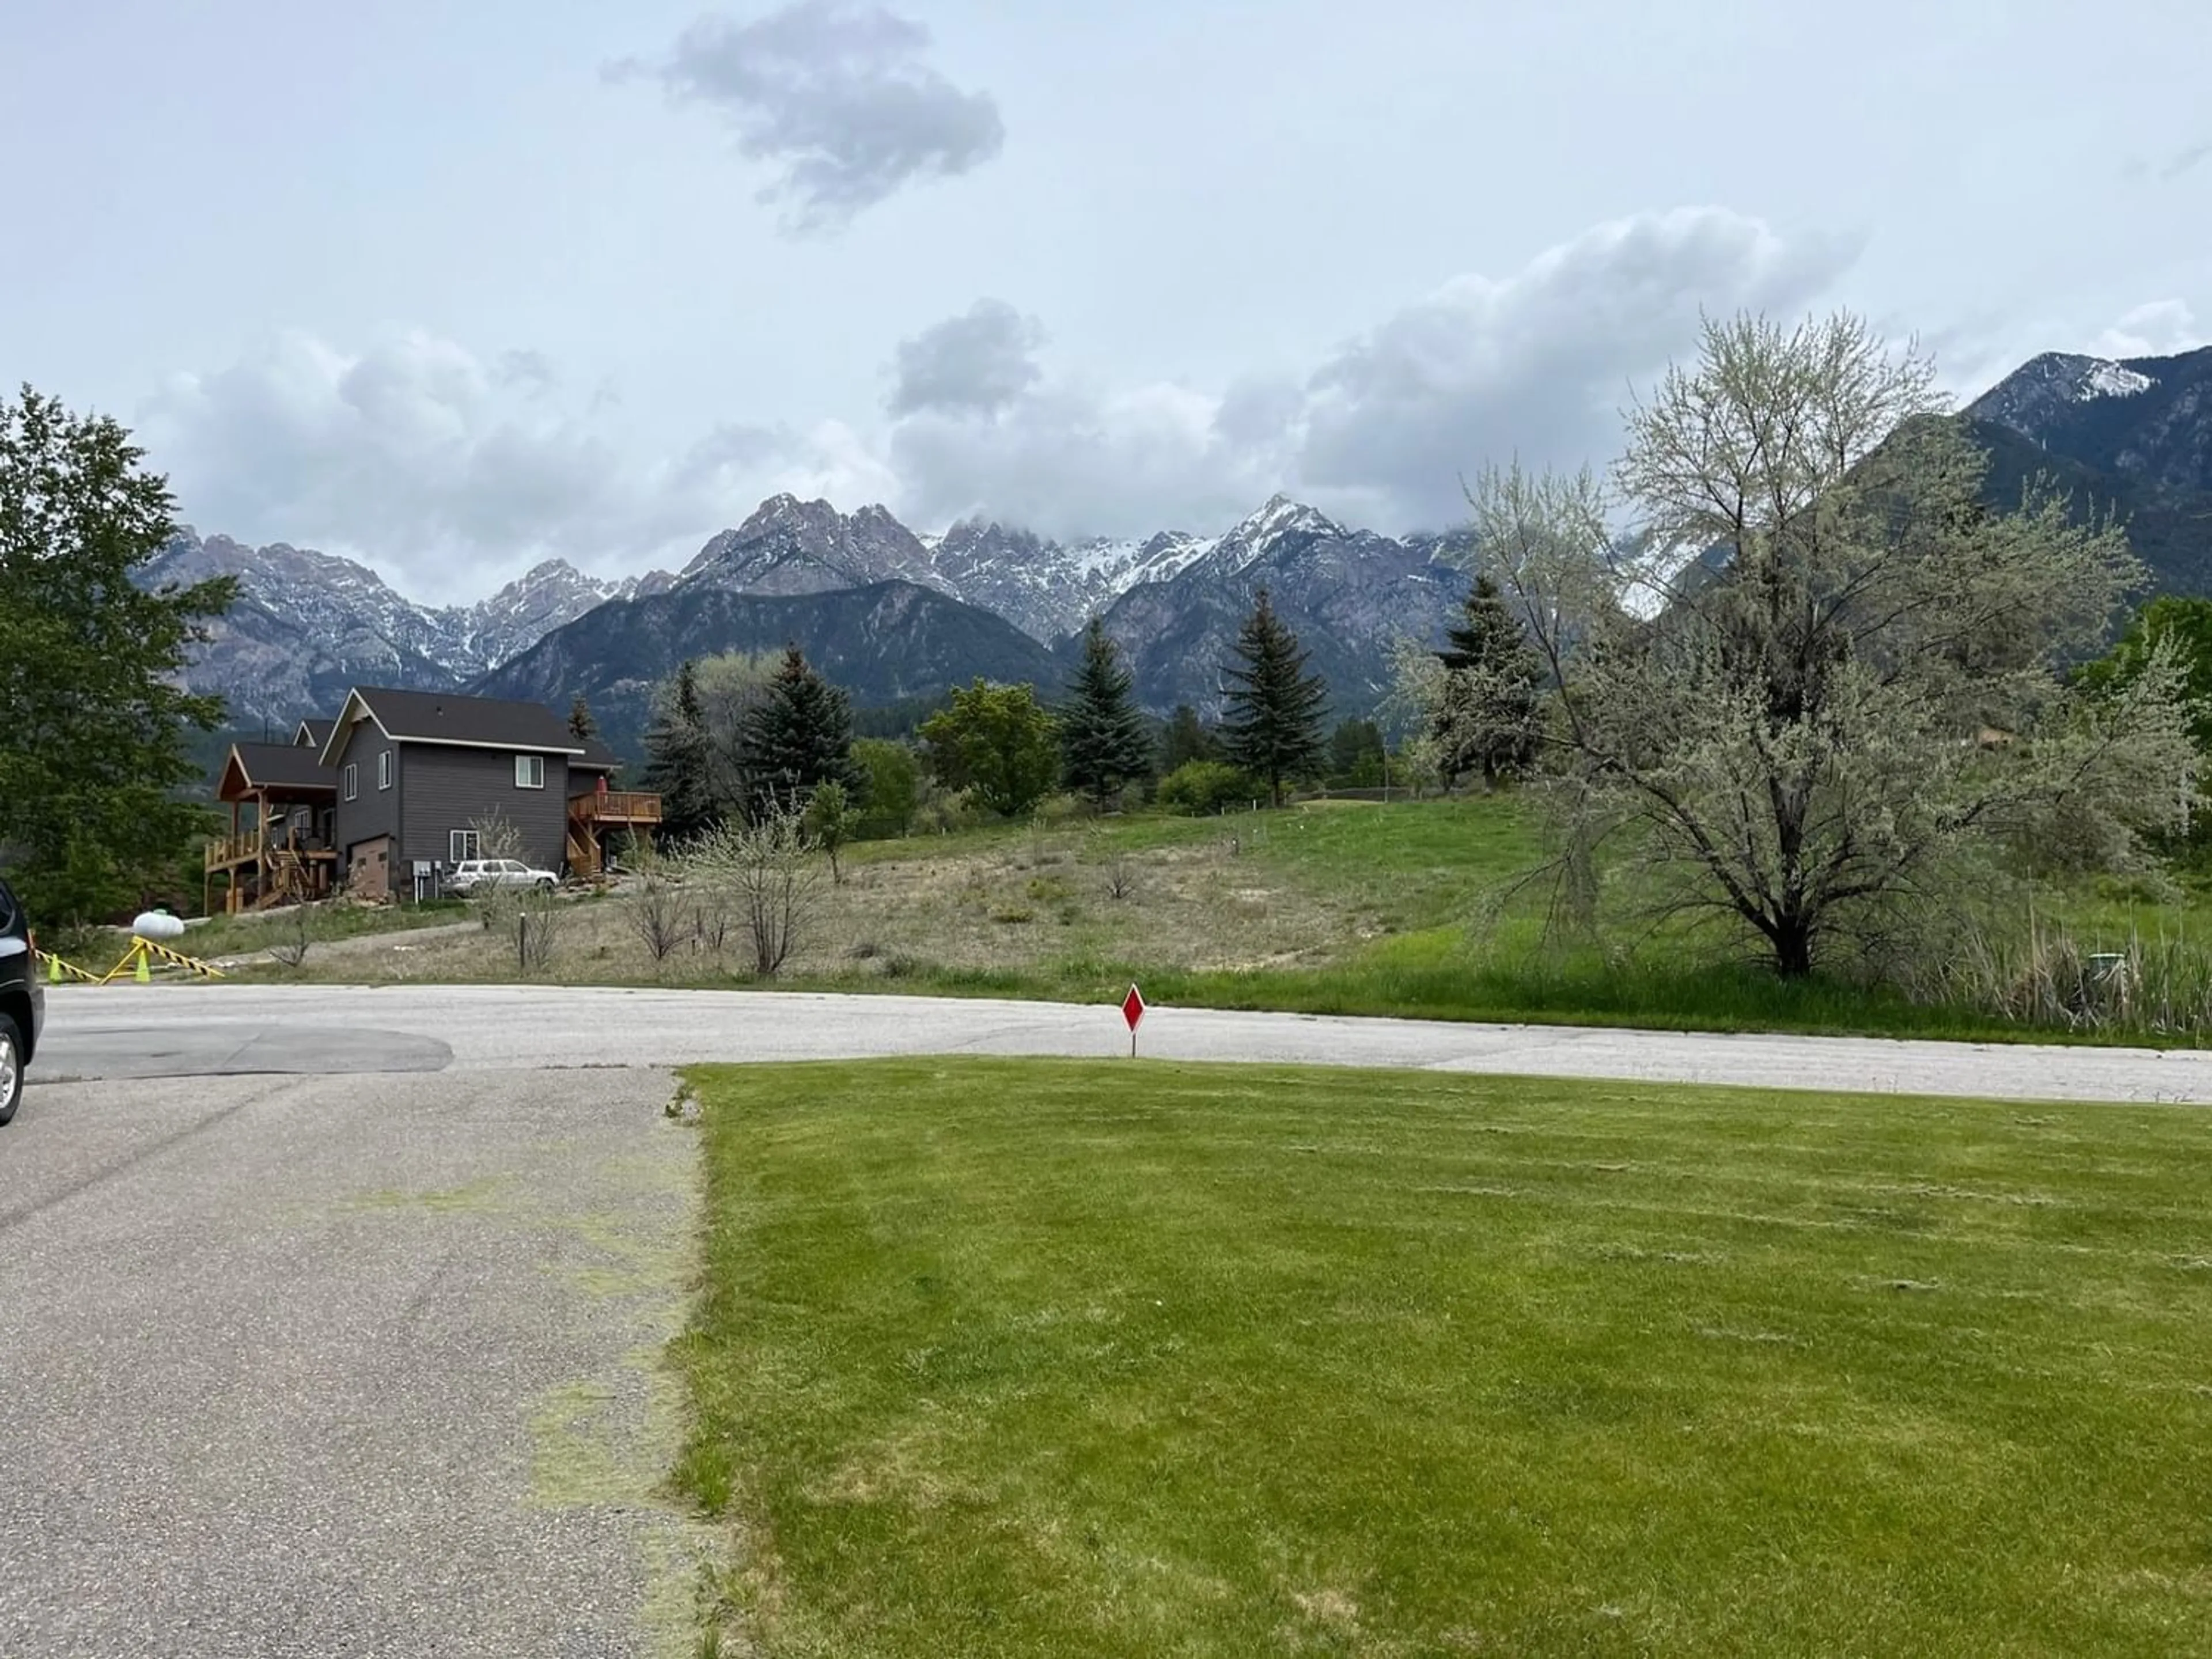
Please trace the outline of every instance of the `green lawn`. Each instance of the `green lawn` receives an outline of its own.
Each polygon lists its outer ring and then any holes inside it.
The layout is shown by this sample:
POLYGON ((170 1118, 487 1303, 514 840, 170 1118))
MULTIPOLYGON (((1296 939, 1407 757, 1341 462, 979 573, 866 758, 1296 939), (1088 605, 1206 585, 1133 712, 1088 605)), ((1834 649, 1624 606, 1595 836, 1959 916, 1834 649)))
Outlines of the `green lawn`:
POLYGON ((771 1656, 2212 1653, 2212 1117, 2188 1109, 2055 1107, 1166 1064, 930 1060, 703 1072, 709 1215, 702 1300, 678 1352, 696 1410, 679 1483, 731 1526, 727 1631, 771 1656))

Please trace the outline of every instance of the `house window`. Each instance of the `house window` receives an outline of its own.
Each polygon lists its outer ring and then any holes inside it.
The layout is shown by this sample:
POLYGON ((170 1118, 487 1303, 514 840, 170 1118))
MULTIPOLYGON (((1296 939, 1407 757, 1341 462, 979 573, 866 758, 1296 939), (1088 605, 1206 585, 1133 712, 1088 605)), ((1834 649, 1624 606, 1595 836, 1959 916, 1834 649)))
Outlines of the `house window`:
POLYGON ((388 749, 380 752, 378 765, 378 786, 380 790, 389 790, 392 782, 392 752, 388 749))
POLYGON ((515 758, 515 785, 519 789, 543 789, 544 786, 544 757, 539 755, 518 755, 515 758))
POLYGON ((348 763, 343 769, 343 798, 349 802, 357 799, 358 788, 358 769, 356 763, 348 763))
POLYGON ((474 830, 456 830, 449 833, 449 860, 456 864, 478 859, 480 855, 480 833, 474 830))

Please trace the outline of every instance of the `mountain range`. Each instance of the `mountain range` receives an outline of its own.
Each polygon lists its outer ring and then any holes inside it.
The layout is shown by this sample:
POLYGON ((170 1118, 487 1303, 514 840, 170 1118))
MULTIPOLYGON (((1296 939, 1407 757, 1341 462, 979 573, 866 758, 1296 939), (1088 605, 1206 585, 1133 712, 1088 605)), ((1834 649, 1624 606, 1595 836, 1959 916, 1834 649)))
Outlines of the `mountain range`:
MULTIPOLYGON (((1385 689, 1389 641, 1401 632, 1437 634, 1467 588, 1448 536, 1390 537, 1342 526, 1314 508, 1279 495, 1219 536, 1166 531, 1140 539, 1059 541, 981 519, 921 535, 877 504, 851 513, 785 495, 763 502, 742 525, 712 536, 681 570, 605 581, 551 560, 471 606, 427 607, 406 599, 361 563, 281 544, 253 549, 221 536, 181 535, 143 574, 149 584, 235 574, 241 596, 187 675, 194 689, 222 692, 244 727, 331 710, 351 683, 485 691, 555 703, 586 695, 619 750, 635 750, 652 685, 687 657, 798 643, 865 708, 927 700, 977 675, 1058 690, 1072 665, 1073 635, 1097 615, 1131 659, 1140 702, 1158 714, 1185 702, 1209 713, 1220 705, 1220 668, 1257 589, 1264 585, 1328 679, 1339 714, 1367 712, 1385 689)), ((1960 412, 1992 459, 1987 491, 1994 505, 2016 504, 2027 477, 2045 473, 2071 492, 2078 510, 2122 515, 2160 592, 2212 593, 2212 347, 2177 356, 2116 361, 2057 353, 2034 358, 1960 412)))

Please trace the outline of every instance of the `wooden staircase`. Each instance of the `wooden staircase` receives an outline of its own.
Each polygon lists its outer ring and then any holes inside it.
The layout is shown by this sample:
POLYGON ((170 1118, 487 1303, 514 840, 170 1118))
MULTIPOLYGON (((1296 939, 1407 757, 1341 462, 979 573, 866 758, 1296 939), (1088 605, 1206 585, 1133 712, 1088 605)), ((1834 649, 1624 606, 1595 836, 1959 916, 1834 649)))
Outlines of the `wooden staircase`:
POLYGON ((255 899, 252 908, 258 911, 292 903, 307 902, 315 896, 313 882, 307 860, 298 850, 277 848, 269 851, 264 866, 263 888, 255 899))
POLYGON ((588 827, 572 822, 568 829, 565 853, 569 873, 573 877, 587 879, 595 878, 600 872, 599 848, 596 833, 588 827))

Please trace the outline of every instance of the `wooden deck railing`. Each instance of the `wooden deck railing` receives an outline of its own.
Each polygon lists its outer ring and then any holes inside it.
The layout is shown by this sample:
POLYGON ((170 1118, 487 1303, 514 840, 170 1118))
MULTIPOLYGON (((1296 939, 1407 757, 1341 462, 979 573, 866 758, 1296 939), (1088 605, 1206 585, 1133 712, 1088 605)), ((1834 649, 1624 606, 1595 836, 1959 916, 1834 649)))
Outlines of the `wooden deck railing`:
POLYGON ((657 823, 662 821, 661 798, 656 793, 635 792, 611 791, 602 794, 592 793, 573 797, 568 803, 570 818, 585 823, 605 822, 635 823, 657 823))
POLYGON ((254 828, 234 836, 214 837, 205 845, 204 869, 211 872, 260 860, 271 850, 300 852, 311 859, 334 858, 335 853, 319 840, 295 829, 270 839, 263 829, 254 828))
POLYGON ((263 830, 254 829, 234 836, 222 836, 211 839, 207 844, 204 855, 204 868, 212 871, 256 860, 260 856, 264 843, 263 830))

